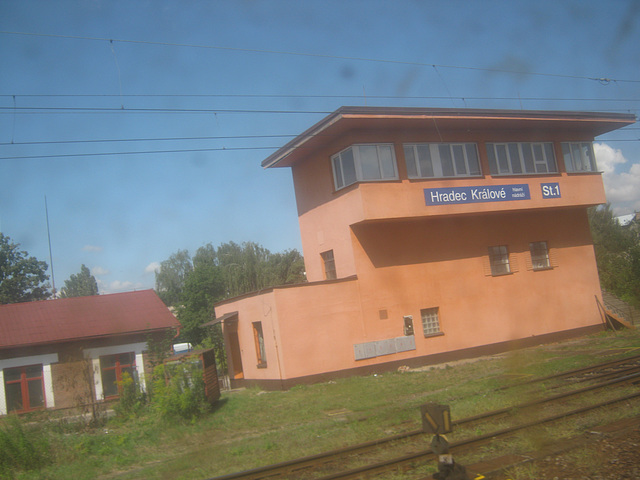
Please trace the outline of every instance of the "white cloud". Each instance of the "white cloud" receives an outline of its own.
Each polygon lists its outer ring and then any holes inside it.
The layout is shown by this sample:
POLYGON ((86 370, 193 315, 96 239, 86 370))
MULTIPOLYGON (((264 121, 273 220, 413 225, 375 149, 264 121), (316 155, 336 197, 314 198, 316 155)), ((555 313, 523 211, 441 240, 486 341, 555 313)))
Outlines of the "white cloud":
POLYGON ((106 294, 124 292, 129 291, 140 290, 148 288, 141 283, 136 283, 129 281, 120 281, 118 280, 107 283, 102 281, 98 279, 97 282, 99 286, 99 290, 101 294, 106 294))
POLYGON ((145 269, 145 273, 149 274, 151 273, 155 273, 159 270, 161 266, 159 262, 151 262, 145 269))
POLYGON ((95 276, 107 275, 111 273, 110 271, 99 266, 96 266, 91 269, 91 274, 95 276))
POLYGON ((628 170, 618 173, 619 167, 625 166, 628 162, 619 149, 615 149, 604 143, 594 143, 594 150, 598 166, 603 173, 603 179, 607 200, 612 206, 614 211, 617 215, 621 215, 640 211, 640 163, 633 163, 628 170))
POLYGON ((101 252, 103 251, 103 247, 99 246, 90 245, 86 245, 83 247, 83 251, 92 252, 101 252))

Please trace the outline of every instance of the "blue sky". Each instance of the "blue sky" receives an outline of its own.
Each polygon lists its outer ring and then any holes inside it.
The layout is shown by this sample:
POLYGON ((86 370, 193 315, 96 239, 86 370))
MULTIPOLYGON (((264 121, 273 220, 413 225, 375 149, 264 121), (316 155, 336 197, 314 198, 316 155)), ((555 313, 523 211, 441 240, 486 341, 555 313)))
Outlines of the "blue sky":
MULTIPOLYGON (((20 1, 0 0, 0 230, 32 255, 49 263, 45 203, 47 198, 56 287, 86 264, 97 278, 101 294, 154 287, 154 266, 180 249, 194 250, 208 243, 255 241, 274 252, 301 247, 290 170, 263 170, 259 163, 277 148, 342 105, 358 105, 577 110, 637 113, 640 102, 640 1, 379 1, 375 0, 273 1, 20 1)), ((637 125, 597 138, 596 149, 609 200, 619 215, 640 209, 640 133, 637 125)))

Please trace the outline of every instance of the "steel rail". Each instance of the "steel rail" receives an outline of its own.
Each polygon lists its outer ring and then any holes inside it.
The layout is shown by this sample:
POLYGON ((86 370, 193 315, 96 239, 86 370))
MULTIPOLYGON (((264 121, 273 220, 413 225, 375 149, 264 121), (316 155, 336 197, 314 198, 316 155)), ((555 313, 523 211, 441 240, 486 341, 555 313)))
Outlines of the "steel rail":
POLYGON ((568 377, 585 372, 599 370, 631 361, 640 361, 640 354, 625 358, 578 368, 557 373, 524 381, 502 386, 495 389, 492 391, 498 391, 545 381, 559 378, 568 377))
MULTIPOLYGON (((560 414, 553 415, 542 419, 528 422, 515 426, 452 443, 449 448, 450 451, 459 450, 465 446, 478 445, 490 440, 500 437, 508 436, 525 429, 556 421, 567 417, 584 413, 593 410, 635 398, 640 397, 640 391, 632 394, 591 405, 560 414)), ((415 462, 433 454, 432 449, 427 449, 422 451, 382 462, 377 463, 327 476, 317 478, 316 480, 341 480, 357 478, 374 474, 374 473, 394 469, 406 464, 415 462)))
MULTIPOLYGON (((399 440, 404 440, 424 434, 423 430, 414 430, 408 432, 325 452, 265 466, 215 477, 207 480, 215 480, 255 479, 280 476, 285 472, 289 473, 322 463, 328 463, 337 457, 370 449, 399 440)), ((562 393, 525 402, 519 404, 452 421, 452 425, 457 426, 494 417, 499 415, 506 414, 516 410, 554 401, 620 383, 624 383, 640 378, 640 372, 601 383, 562 393)))

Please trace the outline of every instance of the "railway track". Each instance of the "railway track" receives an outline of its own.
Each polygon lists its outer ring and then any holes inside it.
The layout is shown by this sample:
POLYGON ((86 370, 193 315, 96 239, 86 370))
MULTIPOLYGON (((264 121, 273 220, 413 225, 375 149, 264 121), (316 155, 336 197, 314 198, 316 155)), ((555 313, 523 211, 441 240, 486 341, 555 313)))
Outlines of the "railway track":
MULTIPOLYGON (((640 384, 640 355, 632 357, 598 364, 525 381, 516 382, 494 390, 498 391, 553 381, 562 381, 561 385, 572 386, 589 381, 590 385, 523 402, 519 404, 452 421, 457 430, 469 434, 468 438, 451 443, 451 452, 457 454, 477 450, 489 442, 515 435, 519 432, 582 415, 604 408, 611 408, 624 402, 639 401, 640 391, 636 386, 640 384), (623 393, 601 401, 589 401, 586 406, 573 407, 570 402, 589 395, 598 399, 605 394, 612 395, 615 389, 622 389, 623 393), (512 425, 495 428, 503 418, 511 419, 512 425), (544 415, 544 408, 562 409, 559 413, 544 415), (476 434, 468 433, 486 429, 486 433, 476 434)), ((435 465, 433 452, 427 446, 431 438, 420 429, 403 433, 331 451, 244 471, 216 477, 208 480, 306 479, 327 480, 362 478, 370 478, 385 472, 412 469, 417 465, 435 465)), ((560 385, 556 385, 547 389, 552 390, 560 385)))

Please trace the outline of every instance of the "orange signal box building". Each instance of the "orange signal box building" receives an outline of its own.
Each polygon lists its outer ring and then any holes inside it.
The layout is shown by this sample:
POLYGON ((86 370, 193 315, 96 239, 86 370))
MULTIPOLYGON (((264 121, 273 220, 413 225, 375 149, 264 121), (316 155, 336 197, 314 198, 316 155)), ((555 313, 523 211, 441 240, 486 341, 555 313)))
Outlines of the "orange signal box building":
POLYGON ((285 388, 300 383, 451 360, 582 335, 603 328, 597 302, 601 293, 586 209, 606 202, 601 173, 597 170, 592 145, 594 137, 635 122, 634 115, 603 113, 410 108, 342 107, 273 153, 261 164, 266 168, 288 167, 292 170, 308 284, 276 287, 224 301, 216 305, 216 317, 223 325, 232 384, 255 383, 267 388, 285 388))

